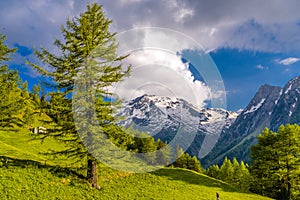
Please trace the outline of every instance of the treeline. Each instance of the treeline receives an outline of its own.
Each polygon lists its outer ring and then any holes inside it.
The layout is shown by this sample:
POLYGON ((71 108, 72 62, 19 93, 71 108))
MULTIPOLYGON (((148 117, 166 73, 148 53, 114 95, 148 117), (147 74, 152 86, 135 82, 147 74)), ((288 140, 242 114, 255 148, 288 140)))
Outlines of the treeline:
POLYGON ((223 163, 220 167, 217 165, 213 165, 208 168, 206 172, 207 175, 217 179, 222 180, 238 188, 243 191, 249 191, 251 185, 252 179, 252 177, 249 171, 249 166, 242 161, 240 162, 239 163, 235 157, 231 162, 226 156, 223 162, 223 163))
POLYGON ((249 166, 242 161, 238 162, 236 158, 231 161, 225 157, 223 164, 219 167, 218 165, 213 165, 208 168, 206 173, 210 176, 224 181, 244 191, 248 191, 280 200, 285 200, 300 199, 300 125, 288 125, 279 127, 278 132, 274 132, 266 128, 258 137, 258 143, 251 148, 251 161, 249 166))
POLYGON ((6 36, 0 34, 0 97, 1 95, 0 102, 0 128, 33 127, 39 123, 35 120, 41 113, 40 108, 41 99, 39 95, 40 87, 39 85, 35 85, 32 91, 28 91, 28 83, 21 80, 19 76, 18 71, 9 69, 6 62, 11 60, 12 55, 16 52, 16 48, 10 49, 5 43, 6 36))
MULTIPOLYGON (((209 176, 223 181, 228 183, 243 191, 252 192, 280 200, 300 199, 300 125, 286 125, 279 128, 278 132, 274 132, 266 128, 258 137, 258 144, 251 147, 251 157, 250 166, 242 161, 239 162, 235 157, 232 161, 225 157, 222 165, 211 165, 206 171, 201 167, 194 171, 204 172, 209 176)), ((194 170, 189 164, 188 160, 191 158, 188 154, 185 154, 177 160, 178 167, 187 168, 194 170)), ((198 166, 201 166, 200 161, 198 166)))
POLYGON ((300 125, 289 125, 281 126, 277 133, 266 128, 258 137, 258 143, 251 148, 251 157, 250 166, 242 161, 239 162, 236 158, 229 160, 226 156, 222 164, 223 165, 212 165, 206 170, 202 168, 201 163, 196 156, 191 157, 188 153, 184 153, 182 149, 177 148, 176 153, 177 159, 173 166, 181 168, 184 168, 207 174, 209 176, 223 181, 245 192, 251 192, 266 196, 280 200, 285 200, 300 199, 300 125))
POLYGON ((278 132, 274 132, 266 128, 258 137, 258 144, 252 147, 251 152, 251 157, 253 161, 250 170, 254 180, 250 191, 263 195, 268 196, 272 198, 284 200, 295 199, 300 199, 300 125, 286 125, 279 128, 278 132))
POLYGON ((171 165, 173 166, 181 168, 188 169, 198 172, 203 173, 205 172, 205 170, 202 166, 201 163, 196 156, 191 156, 187 153, 184 153, 184 151, 178 147, 177 146, 176 153, 176 161, 171 165))

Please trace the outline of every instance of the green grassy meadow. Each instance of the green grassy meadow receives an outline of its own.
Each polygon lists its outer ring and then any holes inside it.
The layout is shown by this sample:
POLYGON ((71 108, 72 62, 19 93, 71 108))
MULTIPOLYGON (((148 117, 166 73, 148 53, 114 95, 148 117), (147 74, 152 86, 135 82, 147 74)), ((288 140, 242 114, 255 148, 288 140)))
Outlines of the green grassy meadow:
POLYGON ((65 149, 64 146, 51 139, 44 140, 42 144, 40 140, 33 140, 33 137, 29 135, 28 131, 23 130, 19 131, 0 131, 0 199, 71 199, 143 199, 180 199, 215 200, 217 191, 220 195, 221 199, 236 200, 259 200, 270 199, 258 195, 240 192, 226 183, 192 171, 188 170, 173 168, 166 168, 150 173, 137 174, 115 171, 103 165, 99 165, 99 183, 102 189, 96 190, 91 188, 84 179, 81 178, 82 171, 71 167, 72 160, 67 158, 61 157, 54 159, 42 153, 51 150, 65 149))

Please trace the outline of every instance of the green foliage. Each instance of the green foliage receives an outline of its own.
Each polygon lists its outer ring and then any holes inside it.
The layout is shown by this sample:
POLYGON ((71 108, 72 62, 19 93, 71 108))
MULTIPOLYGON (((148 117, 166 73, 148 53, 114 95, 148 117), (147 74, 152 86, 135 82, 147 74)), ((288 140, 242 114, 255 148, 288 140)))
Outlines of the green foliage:
POLYGON ((154 164, 156 160, 156 154, 153 152, 157 150, 157 145, 154 140, 154 138, 149 135, 150 134, 144 132, 140 132, 136 130, 130 129, 131 133, 132 136, 133 134, 133 142, 128 145, 128 150, 131 151, 138 153, 141 153, 137 156, 144 160, 148 163, 150 164, 154 164))
MULTIPOLYGON (((28 88, 28 84, 29 83, 25 82, 21 85, 21 101, 19 110, 20 112, 20 117, 22 121, 23 126, 27 128, 28 130, 32 128, 42 126, 44 125, 43 120, 46 120, 45 116, 40 107, 41 107, 41 100, 38 95, 33 91, 34 92, 29 92, 28 88)), ((34 90, 36 90, 38 86, 34 86, 34 90)))
POLYGON ((156 150, 157 149, 157 145, 155 143, 154 138, 149 136, 147 133, 141 132, 137 132, 134 136, 134 142, 132 148, 132 150, 136 150, 139 153, 143 153, 152 152, 156 150))
POLYGON ((225 157, 224 161, 220 168, 220 176, 221 180, 224 180, 225 182, 230 183, 233 178, 234 173, 234 169, 230 160, 226 157, 225 157))
POLYGON ((201 163, 200 162, 196 156, 191 157, 188 161, 188 165, 187 169, 188 169, 198 172, 204 173, 205 171, 202 167, 201 163))
POLYGON ((253 178, 249 171, 249 168, 247 164, 243 164, 245 163, 242 161, 241 162, 239 168, 237 172, 237 175, 239 178, 235 184, 241 187, 238 187, 243 191, 249 191, 250 189, 250 187, 253 182, 253 178))
POLYGON ((171 152, 170 147, 159 139, 155 142, 154 138, 147 133, 143 132, 139 132, 138 130, 135 130, 131 127, 126 130, 128 139, 127 146, 126 150, 131 151, 129 152, 141 153, 137 156, 149 164, 156 166, 165 166, 169 164, 171 156, 171 152))
POLYGON ((22 96, 22 92, 19 88, 18 79, 19 79, 17 73, 9 70, 6 71, 8 72, 2 72, 0 75, 0 97, 1 95, 0 104, 0 125, 2 128, 13 127, 16 125, 18 126, 22 126, 23 125, 22 116, 21 118, 22 113, 21 111, 24 107, 24 103, 22 100, 27 98, 22 96))
POLYGON ((219 179, 220 179, 220 169, 218 165, 211 165, 207 170, 207 175, 214 178, 219 179))
POLYGON ((111 105, 119 101, 110 102, 104 101, 104 97, 112 97, 113 94, 106 90, 107 88, 120 81, 129 74, 129 68, 122 66, 122 60, 126 57, 120 57, 116 55, 117 45, 115 41, 115 33, 110 33, 109 28, 112 21, 105 17, 102 7, 95 3, 87 6, 87 10, 78 17, 67 20, 66 25, 61 28, 63 40, 56 39, 54 43, 60 52, 56 54, 50 52, 43 47, 40 51, 35 50, 35 54, 39 59, 47 68, 32 63, 28 63, 44 76, 50 79, 49 83, 55 90, 47 95, 52 99, 44 109, 45 113, 53 119, 55 126, 47 131, 45 137, 54 137, 60 141, 65 142, 68 148, 62 151, 56 153, 68 155, 78 162, 82 160, 87 160, 86 166, 88 170, 92 170, 88 160, 97 160, 93 154, 99 155, 99 148, 104 148, 102 145, 103 137, 100 133, 104 134, 119 145, 127 140, 119 136, 124 133, 122 129, 117 127, 114 112, 115 105, 111 105), (77 119, 76 124, 73 118, 77 119))
POLYGON ((253 162, 251 168, 251 173, 255 179, 255 183, 252 187, 252 191, 260 194, 269 196, 275 198, 276 196, 275 191, 278 191, 278 184, 279 186, 278 180, 274 179, 275 172, 279 169, 278 162, 278 154, 276 150, 275 145, 277 138, 277 134, 269 129, 265 129, 262 134, 258 135, 258 144, 251 148, 251 155, 253 162))
POLYGON ((239 164, 238 159, 234 158, 232 162, 231 162, 226 156, 220 169, 218 165, 213 165, 209 167, 207 171, 207 175, 212 177, 218 179, 222 180, 238 188, 242 191, 249 191, 250 185, 251 181, 252 183, 252 178, 247 166, 247 164, 246 166, 242 160, 239 164))
POLYGON ((7 69, 7 65, 3 63, 3 62, 11 60, 11 54, 14 53, 15 53, 16 49, 10 49, 6 44, 5 46, 4 42, 6 38, 6 36, 5 36, 0 33, 0 64, 1 72, 0 70, 1 74, 4 70, 5 73, 7 69))
POLYGON ((184 152, 181 148, 180 150, 177 146, 177 151, 176 153, 177 159, 175 163, 174 164, 176 167, 193 170, 194 171, 204 173, 205 171, 202 167, 201 163, 200 162, 197 158, 196 156, 191 157, 188 153, 184 153, 184 152))
POLYGON ((7 68, 7 64, 2 63, 11 59, 10 57, 12 53, 13 53, 17 50, 15 49, 10 49, 6 44, 5 46, 4 41, 7 37, 1 34, 0 35, 0 97, 1 95, 0 104, 0 126, 3 127, 11 126, 14 124, 18 124, 20 123, 17 117, 16 116, 18 113, 19 107, 17 103, 20 103, 18 98, 15 97, 21 96, 20 95, 20 91, 18 88, 18 84, 19 78, 17 72, 11 70, 7 68))
POLYGON ((171 150, 169 146, 168 147, 167 143, 162 142, 159 138, 157 141, 156 162, 159 165, 165 166, 169 164, 170 163, 171 155, 171 150))
POLYGON ((11 60, 11 54, 17 50, 15 49, 10 49, 7 45, 3 44, 6 37, 0 34, 0 97, 1 95, 0 104, 0 125, 2 128, 6 128, 18 126, 23 126, 29 123, 28 116, 32 114, 33 110, 31 109, 33 105, 30 99, 27 88, 27 84, 26 82, 22 84, 17 72, 17 71, 10 70, 4 62, 11 60))
POLYGON ((279 127, 278 134, 267 129, 264 130, 262 134, 258 136, 258 144, 252 147, 251 152, 251 156, 253 160, 253 163, 251 167, 251 173, 255 179, 256 184, 252 186, 254 192, 272 197, 272 198, 283 199, 295 199, 299 198, 300 168, 300 127, 297 125, 288 125, 279 127))

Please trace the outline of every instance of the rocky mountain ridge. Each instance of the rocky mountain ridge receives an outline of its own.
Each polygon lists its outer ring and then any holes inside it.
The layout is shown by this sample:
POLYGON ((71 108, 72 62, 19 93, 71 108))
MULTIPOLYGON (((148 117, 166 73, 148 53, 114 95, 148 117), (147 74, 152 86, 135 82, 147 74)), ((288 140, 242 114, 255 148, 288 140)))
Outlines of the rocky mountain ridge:
POLYGON ((182 99, 177 98, 163 97, 152 95, 143 95, 125 103, 122 109, 119 113, 119 115, 125 117, 125 120, 121 121, 121 124, 127 126, 132 126, 140 131, 148 132, 151 135, 156 139, 160 139, 169 143, 178 133, 194 138, 194 139, 187 150, 188 153, 201 157, 207 154, 211 147, 217 140, 223 129, 229 128, 236 118, 238 114, 223 109, 211 108, 212 109, 204 108, 199 108, 182 99), (207 144, 202 143, 205 139, 207 144))
POLYGON ((206 165, 213 163, 221 163, 225 156, 231 158, 236 157, 240 160, 249 161, 250 147, 257 143, 256 137, 267 127, 273 131, 277 131, 280 125, 289 124, 300 124, 300 104, 298 100, 300 100, 300 77, 296 77, 288 82, 283 88, 274 86, 266 85, 261 86, 256 94, 249 104, 240 114, 232 125, 222 133, 216 145, 209 155, 202 160, 206 165))
POLYGON ((139 130, 147 132, 155 138, 168 142, 172 141, 179 131, 184 132, 182 140, 186 138, 192 138, 190 145, 186 152, 199 157, 202 163, 206 167, 214 163, 221 163, 226 155, 229 159, 236 157, 240 160, 249 161, 250 147, 257 142, 256 137, 267 127, 275 132, 283 124, 293 123, 300 124, 300 76, 289 81, 284 87, 272 86, 266 84, 260 87, 258 91, 245 109, 238 113, 216 108, 199 108, 182 99, 177 98, 163 97, 152 95, 144 95, 134 99, 125 103, 119 115, 126 117, 121 123, 126 126, 132 125, 139 130), (181 129, 184 124, 185 129, 181 129))

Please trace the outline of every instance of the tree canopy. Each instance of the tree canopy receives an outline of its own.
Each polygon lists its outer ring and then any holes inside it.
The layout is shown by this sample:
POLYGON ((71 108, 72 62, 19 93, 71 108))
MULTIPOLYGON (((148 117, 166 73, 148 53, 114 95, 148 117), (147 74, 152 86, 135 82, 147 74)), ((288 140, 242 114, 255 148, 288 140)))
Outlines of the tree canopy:
POLYGON ((288 125, 279 127, 278 133, 272 131, 266 128, 258 137, 258 144, 252 147, 251 152, 251 156, 253 160, 253 163, 251 167, 251 173, 255 179, 254 192, 278 199, 290 199, 299 198, 300 182, 300 127, 297 125, 288 125))
POLYGON ((82 105, 88 109, 84 111, 86 118, 82 118, 82 127, 86 127, 84 123, 97 121, 97 125, 108 135, 111 133, 122 132, 122 130, 116 126, 112 103, 104 100, 106 96, 113 95, 106 88, 122 80, 129 72, 129 67, 122 66, 122 60, 126 57, 120 57, 116 54, 117 44, 114 38, 116 33, 110 33, 109 28, 111 21, 104 14, 101 5, 95 4, 87 4, 87 10, 78 17, 72 19, 68 19, 65 26, 62 26, 61 31, 63 36, 63 40, 56 39, 54 44, 59 50, 59 54, 52 53, 44 48, 40 50, 35 50, 35 54, 44 65, 40 66, 33 63, 28 63, 45 77, 49 78, 53 91, 48 94, 50 101, 44 109, 47 115, 51 117, 55 123, 55 127, 51 130, 48 130, 47 136, 52 136, 61 141, 67 143, 68 149, 58 153, 65 154, 79 160, 87 159, 87 175, 93 187, 98 188, 96 177, 96 159, 88 150, 83 143, 85 139, 89 140, 89 145, 90 149, 95 145, 97 136, 93 134, 92 128, 87 130, 85 138, 79 137, 77 128, 74 121, 74 111, 82 112, 81 108, 72 108, 72 99, 76 87, 85 87, 93 88, 94 94, 80 97, 79 101, 83 101, 82 105), (89 114, 91 106, 95 106, 96 120, 93 115, 89 114), (80 76, 82 82, 77 82, 80 76))
POLYGON ((21 109, 22 111, 24 101, 23 100, 27 97, 23 95, 25 94, 21 89, 21 81, 17 71, 9 69, 6 62, 10 60, 13 53, 15 53, 16 49, 12 49, 7 46, 4 42, 5 42, 6 36, 0 34, 0 97, 1 95, 0 102, 0 125, 2 128, 7 127, 13 127, 16 125, 21 126, 23 123, 21 109))

